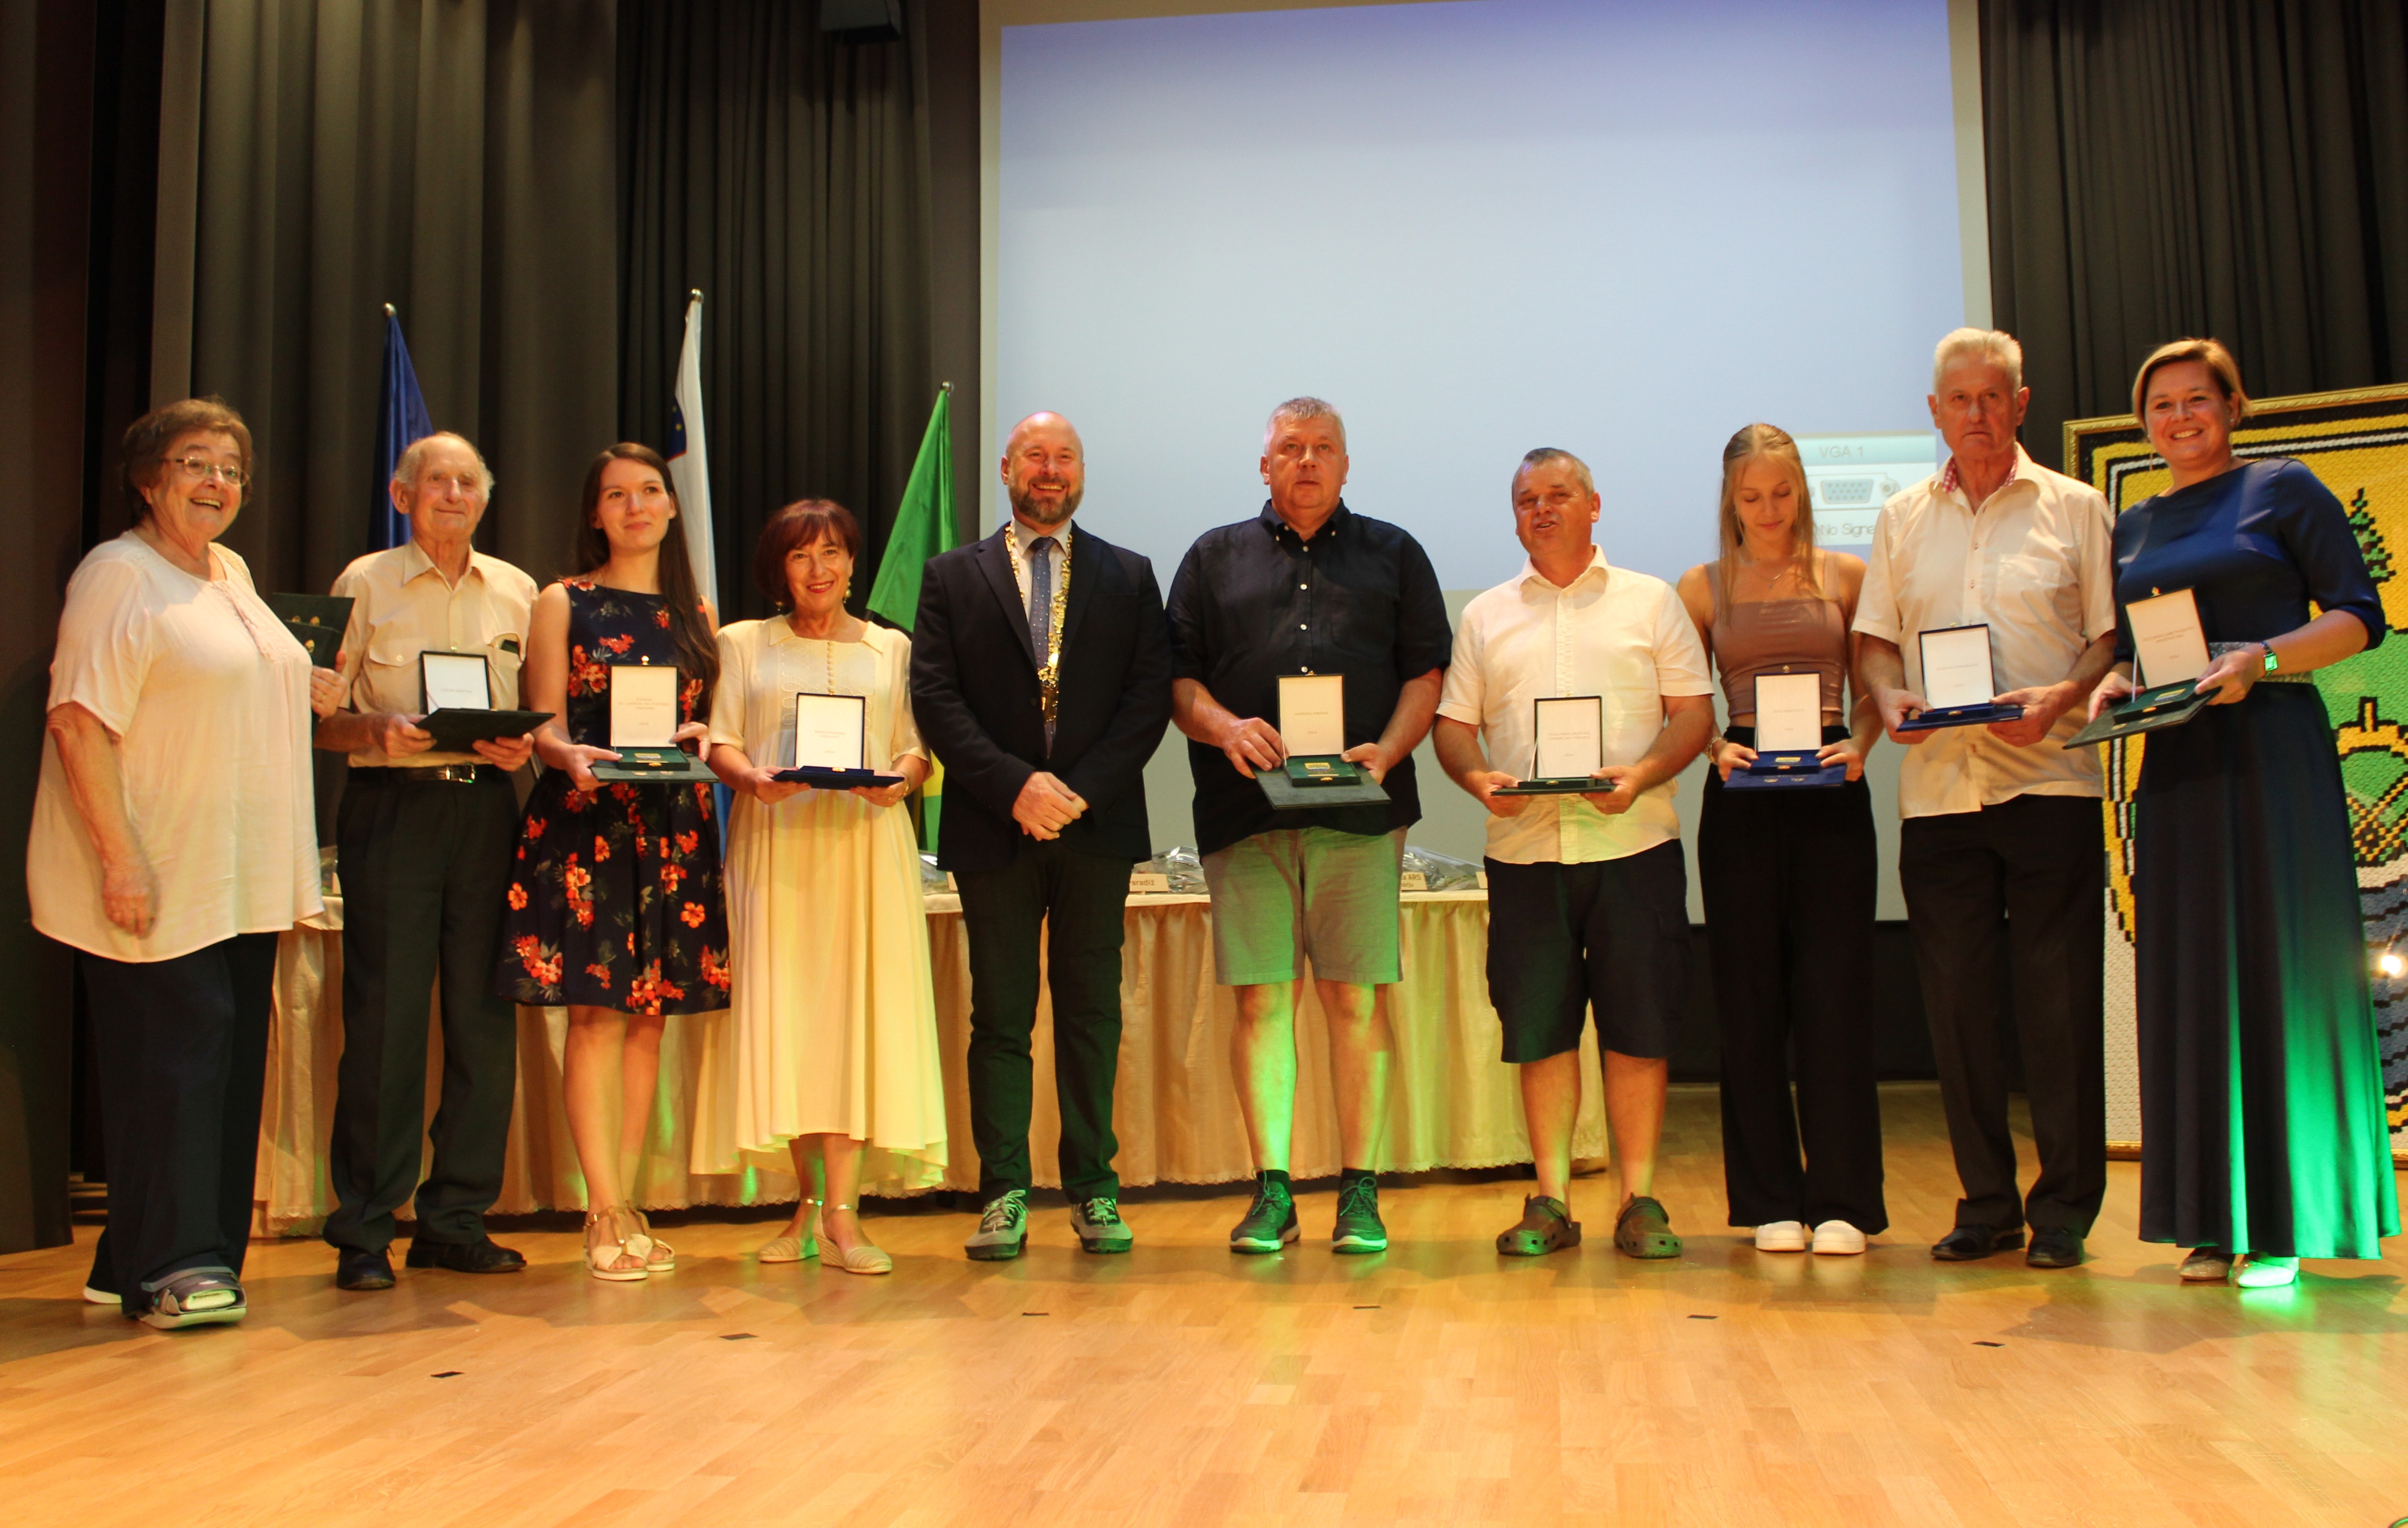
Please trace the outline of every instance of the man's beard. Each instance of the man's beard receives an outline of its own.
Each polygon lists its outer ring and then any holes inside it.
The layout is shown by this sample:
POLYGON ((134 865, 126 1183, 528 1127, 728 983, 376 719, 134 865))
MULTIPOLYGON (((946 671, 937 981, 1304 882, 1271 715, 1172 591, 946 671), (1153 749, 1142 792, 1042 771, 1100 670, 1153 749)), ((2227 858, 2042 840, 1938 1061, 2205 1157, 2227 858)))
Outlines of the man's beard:
POLYGON ((1011 492, 1010 501, 1016 516, 1039 526, 1051 527, 1066 522, 1078 508, 1082 497, 1082 488, 1065 491, 1058 502, 1049 505, 1038 499, 1033 484, 1031 488, 1011 492))

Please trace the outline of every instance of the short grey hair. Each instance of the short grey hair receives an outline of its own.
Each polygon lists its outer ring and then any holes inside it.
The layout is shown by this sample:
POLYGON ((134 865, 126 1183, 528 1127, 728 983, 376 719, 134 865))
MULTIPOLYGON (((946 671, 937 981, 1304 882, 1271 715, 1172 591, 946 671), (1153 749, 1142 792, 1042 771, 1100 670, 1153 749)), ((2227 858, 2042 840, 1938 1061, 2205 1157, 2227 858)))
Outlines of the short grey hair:
POLYGON ((1557 464, 1568 464, 1584 493, 1594 496, 1596 492, 1593 476, 1588 466, 1575 454, 1561 448, 1542 446, 1526 453, 1514 471, 1512 482, 1516 488, 1524 473, 1536 468, 1557 464))
POLYGON ((1345 450, 1346 437, 1343 420, 1334 406, 1318 397, 1304 396, 1289 399, 1275 407, 1267 422, 1264 448, 1267 454, 1283 425, 1325 419, 1330 423, 1336 433, 1340 450, 1345 450))
POLYGON ((454 443, 466 450, 475 462, 479 480, 478 495, 480 500, 489 500, 494 484, 494 475, 481 454, 465 437, 450 431, 439 431, 411 441, 397 459, 391 482, 408 487, 414 487, 428 454, 437 443, 454 443))
POLYGON ((1953 364, 1965 359, 1982 359, 2000 367, 2007 378, 2010 391, 2019 391, 2023 385, 2023 353, 2018 340, 2004 331, 1962 326, 1942 338, 1935 349, 1933 364, 1933 393, 1939 393, 1944 373, 1953 364))

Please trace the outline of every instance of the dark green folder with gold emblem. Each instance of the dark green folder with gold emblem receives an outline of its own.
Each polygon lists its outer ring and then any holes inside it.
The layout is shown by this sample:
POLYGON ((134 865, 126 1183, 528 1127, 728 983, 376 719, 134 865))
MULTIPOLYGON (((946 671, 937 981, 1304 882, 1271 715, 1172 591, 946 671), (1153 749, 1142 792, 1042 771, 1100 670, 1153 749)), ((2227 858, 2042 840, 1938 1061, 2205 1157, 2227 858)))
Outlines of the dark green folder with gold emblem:
POLYGON ((347 597, 275 594, 265 597, 265 601, 308 653, 315 666, 331 669, 337 668, 341 642, 354 600, 347 597))

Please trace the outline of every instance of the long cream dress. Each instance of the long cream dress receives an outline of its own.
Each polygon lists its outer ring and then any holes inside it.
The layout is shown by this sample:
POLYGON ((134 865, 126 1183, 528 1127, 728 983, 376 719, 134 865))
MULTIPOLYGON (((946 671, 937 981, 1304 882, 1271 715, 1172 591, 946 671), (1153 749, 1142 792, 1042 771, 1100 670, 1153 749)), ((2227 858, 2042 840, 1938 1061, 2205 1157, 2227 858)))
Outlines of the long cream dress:
MULTIPOLYGON (((861 1189, 887 1194, 935 1186, 944 1175, 946 1123, 927 937, 915 839, 904 806, 879 807, 851 793, 804 790, 772 806, 738 795, 732 814, 724 882, 731 942, 731 1014, 706 1033, 691 1162, 695 1172, 726 1173, 755 1166, 789 1171, 786 1143, 797 1134, 841 1133, 865 1143, 861 1189)), ((907 755, 927 756, 910 712, 908 637, 872 625, 860 642, 799 638, 784 617, 729 624, 718 633, 722 669, 710 716, 710 742, 740 747, 757 767, 781 769, 792 759, 795 695, 803 692, 866 696, 867 764, 887 773, 907 755)))

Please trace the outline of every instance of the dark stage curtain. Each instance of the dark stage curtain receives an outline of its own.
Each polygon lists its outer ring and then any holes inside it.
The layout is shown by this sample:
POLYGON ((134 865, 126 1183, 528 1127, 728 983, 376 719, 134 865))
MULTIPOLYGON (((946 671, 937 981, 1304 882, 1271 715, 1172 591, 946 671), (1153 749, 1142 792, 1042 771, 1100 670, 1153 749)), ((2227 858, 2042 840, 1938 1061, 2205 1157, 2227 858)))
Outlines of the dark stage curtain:
MULTIPOLYGON (((766 613, 749 576, 750 551, 769 513, 805 496, 835 498, 862 520, 867 542, 853 581, 855 609, 867 593, 940 380, 931 337, 943 317, 931 280, 932 185, 928 7, 913 0, 903 42, 839 42, 818 31, 815 7, 780 0, 620 0, 618 79, 621 314, 618 415, 623 435, 660 446, 665 441, 689 289, 705 293, 704 394, 723 618, 766 613)), ((974 420, 957 391, 955 416, 974 420)))
POLYGON ((255 435, 260 486, 225 542, 249 559, 263 590, 323 589, 346 562, 366 550, 385 302, 398 306, 433 420, 477 441, 498 478, 479 543, 542 578, 563 569, 584 464, 615 427, 616 206, 612 157, 613 0, 171 0, 164 114, 152 396, 218 392, 242 411, 255 435))
POLYGON ((1994 321, 2023 340, 2033 400, 2023 437, 2036 459, 2061 466, 2064 420, 2127 412, 2132 371, 2157 343, 2189 335, 2214 335, 2234 348, 2252 393, 2270 396, 2408 379, 2408 8, 2396 0, 1983 0, 1981 28, 1994 321))

